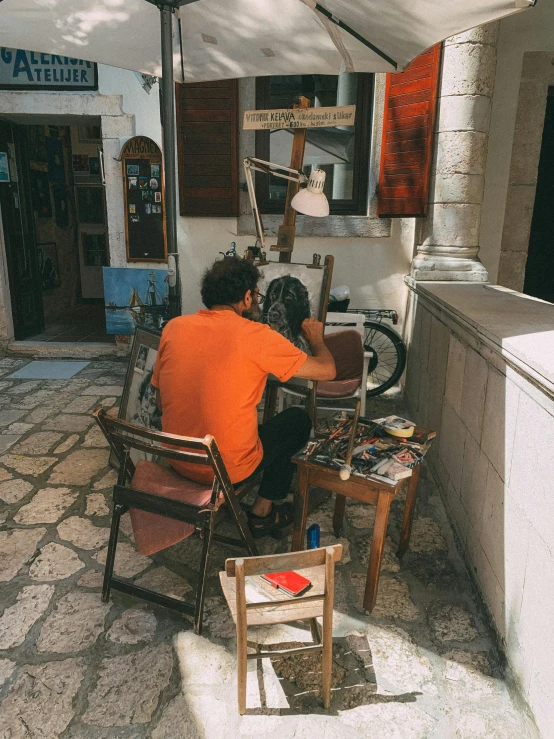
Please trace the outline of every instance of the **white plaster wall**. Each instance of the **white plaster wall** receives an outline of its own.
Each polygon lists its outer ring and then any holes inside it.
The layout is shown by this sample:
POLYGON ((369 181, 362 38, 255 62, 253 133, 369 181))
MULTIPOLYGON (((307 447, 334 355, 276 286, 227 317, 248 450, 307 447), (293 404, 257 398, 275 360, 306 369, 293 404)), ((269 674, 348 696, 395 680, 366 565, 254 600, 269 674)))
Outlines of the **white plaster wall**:
POLYGON ((505 208, 509 178, 512 148, 524 53, 528 51, 540 51, 551 52, 554 58, 554 3, 550 0, 540 0, 535 7, 501 21, 497 50, 497 68, 488 147, 488 157, 485 175, 485 191, 481 215, 480 242, 480 257, 488 271, 490 281, 494 283, 497 277, 505 208))
POLYGON ((554 443, 554 390, 551 364, 547 366, 548 375, 538 372, 525 353, 515 347, 529 345, 536 356, 547 353, 554 342, 554 306, 491 286, 459 285, 455 288, 437 283, 426 292, 419 283, 416 294, 410 290, 408 359, 405 392, 411 415, 422 425, 437 429, 437 438, 427 458, 457 535, 459 546, 484 600, 505 651, 511 675, 533 713, 542 738, 554 738, 554 636, 551 627, 554 592, 554 486, 551 470, 552 447, 554 443), (527 337, 531 343, 520 342, 527 337))
MULTIPOLYGON (((405 309, 406 295, 404 277, 409 271, 413 248, 413 219, 394 220, 391 237, 379 239, 343 238, 297 238, 292 261, 311 263, 313 252, 336 257, 332 286, 347 284, 351 290, 351 307, 377 307, 395 309, 402 318, 405 309)), ((236 219, 219 219, 179 218, 178 232, 183 290, 183 312, 187 313, 201 308, 199 282, 203 271, 235 240, 239 254, 256 241, 253 236, 236 236, 236 219)), ((276 261, 279 255, 270 253, 269 258, 276 261)))
POLYGON ((122 99, 122 109, 128 115, 134 116, 134 135, 143 135, 148 136, 161 146, 162 141, 159 111, 159 84, 154 84, 149 94, 144 90, 137 76, 131 71, 110 67, 103 65, 98 65, 98 73, 99 93, 106 95, 120 95, 122 99))

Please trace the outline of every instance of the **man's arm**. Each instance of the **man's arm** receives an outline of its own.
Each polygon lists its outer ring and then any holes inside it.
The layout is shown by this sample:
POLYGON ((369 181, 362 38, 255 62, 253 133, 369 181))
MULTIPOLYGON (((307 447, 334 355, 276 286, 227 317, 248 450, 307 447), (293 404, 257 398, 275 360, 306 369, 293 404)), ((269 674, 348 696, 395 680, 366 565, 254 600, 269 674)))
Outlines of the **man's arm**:
POLYGON ((332 355, 323 341, 323 335, 324 327, 322 323, 313 318, 308 318, 303 322, 302 327, 304 335, 310 346, 312 352, 312 356, 308 356, 305 361, 294 374, 293 376, 306 379, 322 381, 333 380, 336 375, 335 363, 332 355))

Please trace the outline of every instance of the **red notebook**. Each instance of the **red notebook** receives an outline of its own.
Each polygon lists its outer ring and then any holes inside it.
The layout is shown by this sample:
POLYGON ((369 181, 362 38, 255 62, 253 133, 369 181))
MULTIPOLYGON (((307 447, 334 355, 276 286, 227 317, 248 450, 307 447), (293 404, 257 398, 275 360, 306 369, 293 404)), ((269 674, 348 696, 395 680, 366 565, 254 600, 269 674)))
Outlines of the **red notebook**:
POLYGON ((297 596, 307 590, 311 585, 311 581, 298 573, 293 571, 281 572, 261 575, 262 579, 269 583, 274 587, 292 596, 297 596))

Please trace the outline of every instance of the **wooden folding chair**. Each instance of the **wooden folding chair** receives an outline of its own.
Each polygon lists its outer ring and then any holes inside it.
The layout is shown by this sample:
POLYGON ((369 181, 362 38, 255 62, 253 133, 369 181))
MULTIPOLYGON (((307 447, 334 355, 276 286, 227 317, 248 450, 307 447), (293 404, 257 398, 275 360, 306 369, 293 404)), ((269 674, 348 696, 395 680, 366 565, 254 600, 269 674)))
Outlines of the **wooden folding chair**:
POLYGON ((225 572, 220 572, 220 581, 236 627, 237 640, 238 696, 239 713, 243 715, 246 711, 247 660, 270 658, 318 650, 322 652, 322 690, 324 707, 329 709, 332 673, 332 636, 335 562, 340 561, 342 554, 342 545, 338 544, 333 546, 291 553, 225 560, 225 572), (314 644, 296 648, 247 654, 247 627, 291 622, 299 620, 309 620, 314 644), (308 578, 313 585, 304 595, 260 602, 246 602, 246 577, 292 569, 308 578), (323 616, 321 638, 316 617, 323 616))
POLYGON ((258 551, 248 526, 247 517, 239 502, 252 488, 257 479, 251 478, 234 490, 214 438, 209 435, 202 439, 175 435, 151 430, 108 415, 104 409, 98 408, 93 414, 119 461, 118 481, 113 490, 113 511, 101 600, 107 602, 112 588, 193 616, 195 632, 201 634, 205 586, 209 552, 212 540, 245 548, 250 555, 257 555, 258 551), (143 554, 150 554, 177 543, 198 530, 203 541, 195 603, 191 604, 136 585, 113 574, 121 515, 130 510, 138 551, 143 554), (131 458, 131 449, 161 458, 212 467, 214 475, 213 485, 207 485, 191 481, 169 468, 152 461, 142 460, 134 464, 131 458), (213 531, 228 510, 240 534, 239 539, 218 535, 213 531))

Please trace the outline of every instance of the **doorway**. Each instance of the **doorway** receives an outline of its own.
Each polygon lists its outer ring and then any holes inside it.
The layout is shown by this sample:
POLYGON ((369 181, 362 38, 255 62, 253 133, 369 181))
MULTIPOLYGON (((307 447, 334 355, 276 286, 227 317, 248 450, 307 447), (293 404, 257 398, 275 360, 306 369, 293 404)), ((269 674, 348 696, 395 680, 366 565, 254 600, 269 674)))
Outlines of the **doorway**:
POLYGON ((105 196, 101 171, 101 131, 99 119, 83 119, 70 125, 58 125, 58 120, 35 122, 31 116, 28 121, 0 120, 0 152, 6 152, 9 166, 8 182, 0 182, 0 201, 15 339, 40 342, 91 342, 114 343, 114 337, 106 334, 103 296, 102 267, 108 265, 108 247, 105 196))
POLYGON ((524 293, 549 302, 554 303, 554 241, 553 237, 554 231, 554 87, 549 87, 538 171, 537 183, 525 273, 524 293))

